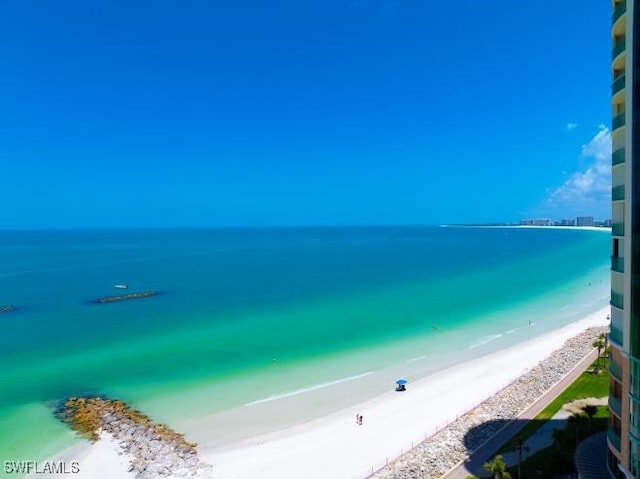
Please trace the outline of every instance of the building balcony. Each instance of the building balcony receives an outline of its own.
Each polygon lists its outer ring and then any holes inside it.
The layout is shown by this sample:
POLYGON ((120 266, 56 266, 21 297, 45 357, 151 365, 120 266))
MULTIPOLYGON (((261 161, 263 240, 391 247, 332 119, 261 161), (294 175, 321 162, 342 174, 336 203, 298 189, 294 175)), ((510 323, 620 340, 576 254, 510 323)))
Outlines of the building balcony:
POLYGON ((610 303, 611 305, 620 309, 624 309, 624 298, 623 294, 615 292, 616 291, 611 291, 611 298, 610 303))
MULTIPOLYGON (((620 382, 622 382, 622 369, 621 365, 611 360, 609 363, 609 372, 612 377, 616 379, 620 382)), ((610 332, 610 337, 613 335, 613 331, 610 332)), ((621 341, 621 336, 620 339, 621 341)))
POLYGON ((624 273, 624 258, 618 257, 613 257, 612 255, 611 260, 611 270, 616 272, 623 273, 624 273))
POLYGON ((625 113, 623 112, 613 117, 612 122, 612 131, 613 131, 625 125, 625 113))
POLYGON ((615 236, 624 236, 624 230, 625 232, 624 223, 612 223, 612 235, 615 236))
POLYGON ((619 55, 625 51, 626 47, 625 37, 619 37, 614 43, 613 49, 612 52, 612 59, 614 59, 619 56, 619 55))
MULTIPOLYGON (((632 411, 630 415, 629 428, 629 439, 631 443, 637 446, 640 445, 640 441, 638 438, 639 431, 638 430, 638 417, 632 411)), ((633 397, 632 400, 633 402, 633 397)))
POLYGON ((609 333, 609 342, 621 348, 623 347, 623 335, 621 330, 615 329, 613 327, 609 333))
POLYGON ((620 148, 618 149, 612 153, 612 166, 617 166, 615 165, 621 164, 625 162, 625 148, 620 148))
POLYGON ((614 429, 609 429, 607 432, 607 437, 609 442, 617 451, 621 451, 621 439, 620 434, 613 430, 614 429))
POLYGON ((617 201, 624 200, 625 198, 625 185, 619 185, 612 188, 612 201, 617 201))
POLYGON ((608 401, 610 411, 614 413, 616 416, 621 417, 622 408, 620 399, 610 395, 608 401))
POLYGON ((623 74, 614 79, 614 80, 612 84, 612 96, 616 94, 618 92, 625 88, 625 75, 623 74))
POLYGON ((609 343, 619 348, 619 349, 623 347, 623 339, 621 331, 611 331, 608 336, 609 338, 609 343))
MULTIPOLYGON (((639 379, 640 369, 639 367, 640 359, 630 355, 629 357, 630 375, 629 373, 630 384, 629 397, 631 410, 633 413, 632 417, 635 421, 636 432, 640 426, 640 388, 639 379)), ((640 437, 640 433, 636 433, 636 437, 640 437)))
POLYGON ((612 21, 612 25, 616 23, 619 18, 626 13, 626 1, 622 1, 624 2, 618 3, 616 4, 613 12, 612 21))

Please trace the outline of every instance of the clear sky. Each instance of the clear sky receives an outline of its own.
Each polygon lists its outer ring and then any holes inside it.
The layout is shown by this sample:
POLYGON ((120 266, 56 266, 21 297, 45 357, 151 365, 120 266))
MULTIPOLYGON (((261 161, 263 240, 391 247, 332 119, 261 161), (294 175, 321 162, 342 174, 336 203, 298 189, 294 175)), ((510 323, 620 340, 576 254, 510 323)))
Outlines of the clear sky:
POLYGON ((239 225, 398 224, 511 221, 530 216, 559 218, 583 215, 610 218, 610 40, 611 2, 600 0, 461 0, 187 1, 151 0, 63 1, 7 0, 0 4, 0 227, 233 226, 239 225))

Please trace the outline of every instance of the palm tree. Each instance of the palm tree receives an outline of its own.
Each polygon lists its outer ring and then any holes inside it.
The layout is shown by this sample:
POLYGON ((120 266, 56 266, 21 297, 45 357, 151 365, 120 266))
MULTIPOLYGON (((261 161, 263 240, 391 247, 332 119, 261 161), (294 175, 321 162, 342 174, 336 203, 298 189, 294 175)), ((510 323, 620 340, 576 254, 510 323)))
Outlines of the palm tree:
POLYGON ((554 428, 553 428, 552 432, 553 446, 559 448, 560 448, 564 436, 564 432, 562 429, 554 428))
POLYGON ((507 471, 507 467, 501 455, 496 455, 493 461, 488 461, 482 466, 491 473, 494 479, 511 479, 511 474, 507 471))
POLYGON ((598 339, 602 339, 604 342, 604 349, 606 353, 606 351, 608 347, 608 337, 607 333, 603 332, 598 336, 598 339))
POLYGON ((597 375, 600 371, 600 361, 601 351, 606 348, 605 347, 605 340, 600 337, 593 341, 592 346, 598 349, 598 355, 596 365, 596 373, 597 375))
POLYGON ((589 405, 585 405, 582 409, 588 417, 589 421, 589 430, 591 430, 591 426, 593 417, 594 417, 597 412, 597 406, 588 404, 589 405))
POLYGON ((578 445, 580 441, 581 430, 583 429, 583 425, 587 419, 584 414, 580 413, 575 413, 567 418, 567 428, 575 430, 576 445, 578 445))
POLYGON ((522 456, 523 452, 529 452, 530 448, 528 446, 524 446, 524 441, 521 436, 519 436, 515 447, 515 451, 517 455, 517 478, 520 479, 522 478, 521 471, 522 456))
POLYGON ((608 341, 608 334, 604 332, 598 336, 598 340, 599 339, 603 340, 604 344, 603 353, 602 351, 603 357, 603 359, 610 358, 610 349, 608 341))

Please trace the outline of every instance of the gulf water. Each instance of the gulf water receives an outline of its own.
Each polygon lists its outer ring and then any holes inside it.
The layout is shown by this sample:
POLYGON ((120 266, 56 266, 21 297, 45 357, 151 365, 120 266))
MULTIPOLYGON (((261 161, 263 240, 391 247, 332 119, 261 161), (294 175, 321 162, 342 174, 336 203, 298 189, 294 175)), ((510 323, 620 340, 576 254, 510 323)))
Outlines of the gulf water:
POLYGON ((233 229, 0 231, 0 305, 14 304, 18 310, 0 315, 0 459, 42 459, 78 440, 52 417, 52 407, 65 396, 99 394, 121 398, 155 418, 189 434, 194 422, 209 418, 211 442, 216 445, 306 420, 361 401, 387 390, 398 373, 416 379, 448 365, 464 361, 562 327, 609 303, 609 233, 575 229, 416 227, 359 227, 233 229), (150 298, 97 305, 92 300, 104 296, 151 290, 163 293, 150 298), (240 419, 252 408, 259 408, 271 420, 245 426, 240 419), (128 284, 128 290, 115 289, 114 284, 128 284))

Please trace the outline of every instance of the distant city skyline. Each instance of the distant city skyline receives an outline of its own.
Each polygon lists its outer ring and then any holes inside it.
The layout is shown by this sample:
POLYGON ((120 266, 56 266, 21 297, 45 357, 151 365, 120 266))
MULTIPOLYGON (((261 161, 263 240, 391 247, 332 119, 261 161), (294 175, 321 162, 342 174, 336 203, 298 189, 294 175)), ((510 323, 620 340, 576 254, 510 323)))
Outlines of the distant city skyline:
POLYGON ((612 222, 611 218, 603 219, 599 219, 592 216, 577 216, 579 217, 563 218, 559 219, 555 218, 524 218, 519 221, 519 225, 550 226, 600 226, 611 227, 612 222))
POLYGON ((611 217, 610 55, 611 3, 597 0, 567 0, 560 9, 555 2, 462 1, 458 3, 375 0, 312 2, 155 2, 119 1, 100 3, 73 1, 39 3, 9 2, 0 6, 0 39, 5 57, 0 93, 0 163, 2 174, 0 228, 135 227, 411 224, 514 222, 526 217, 560 218, 592 214, 597 218, 611 217))

